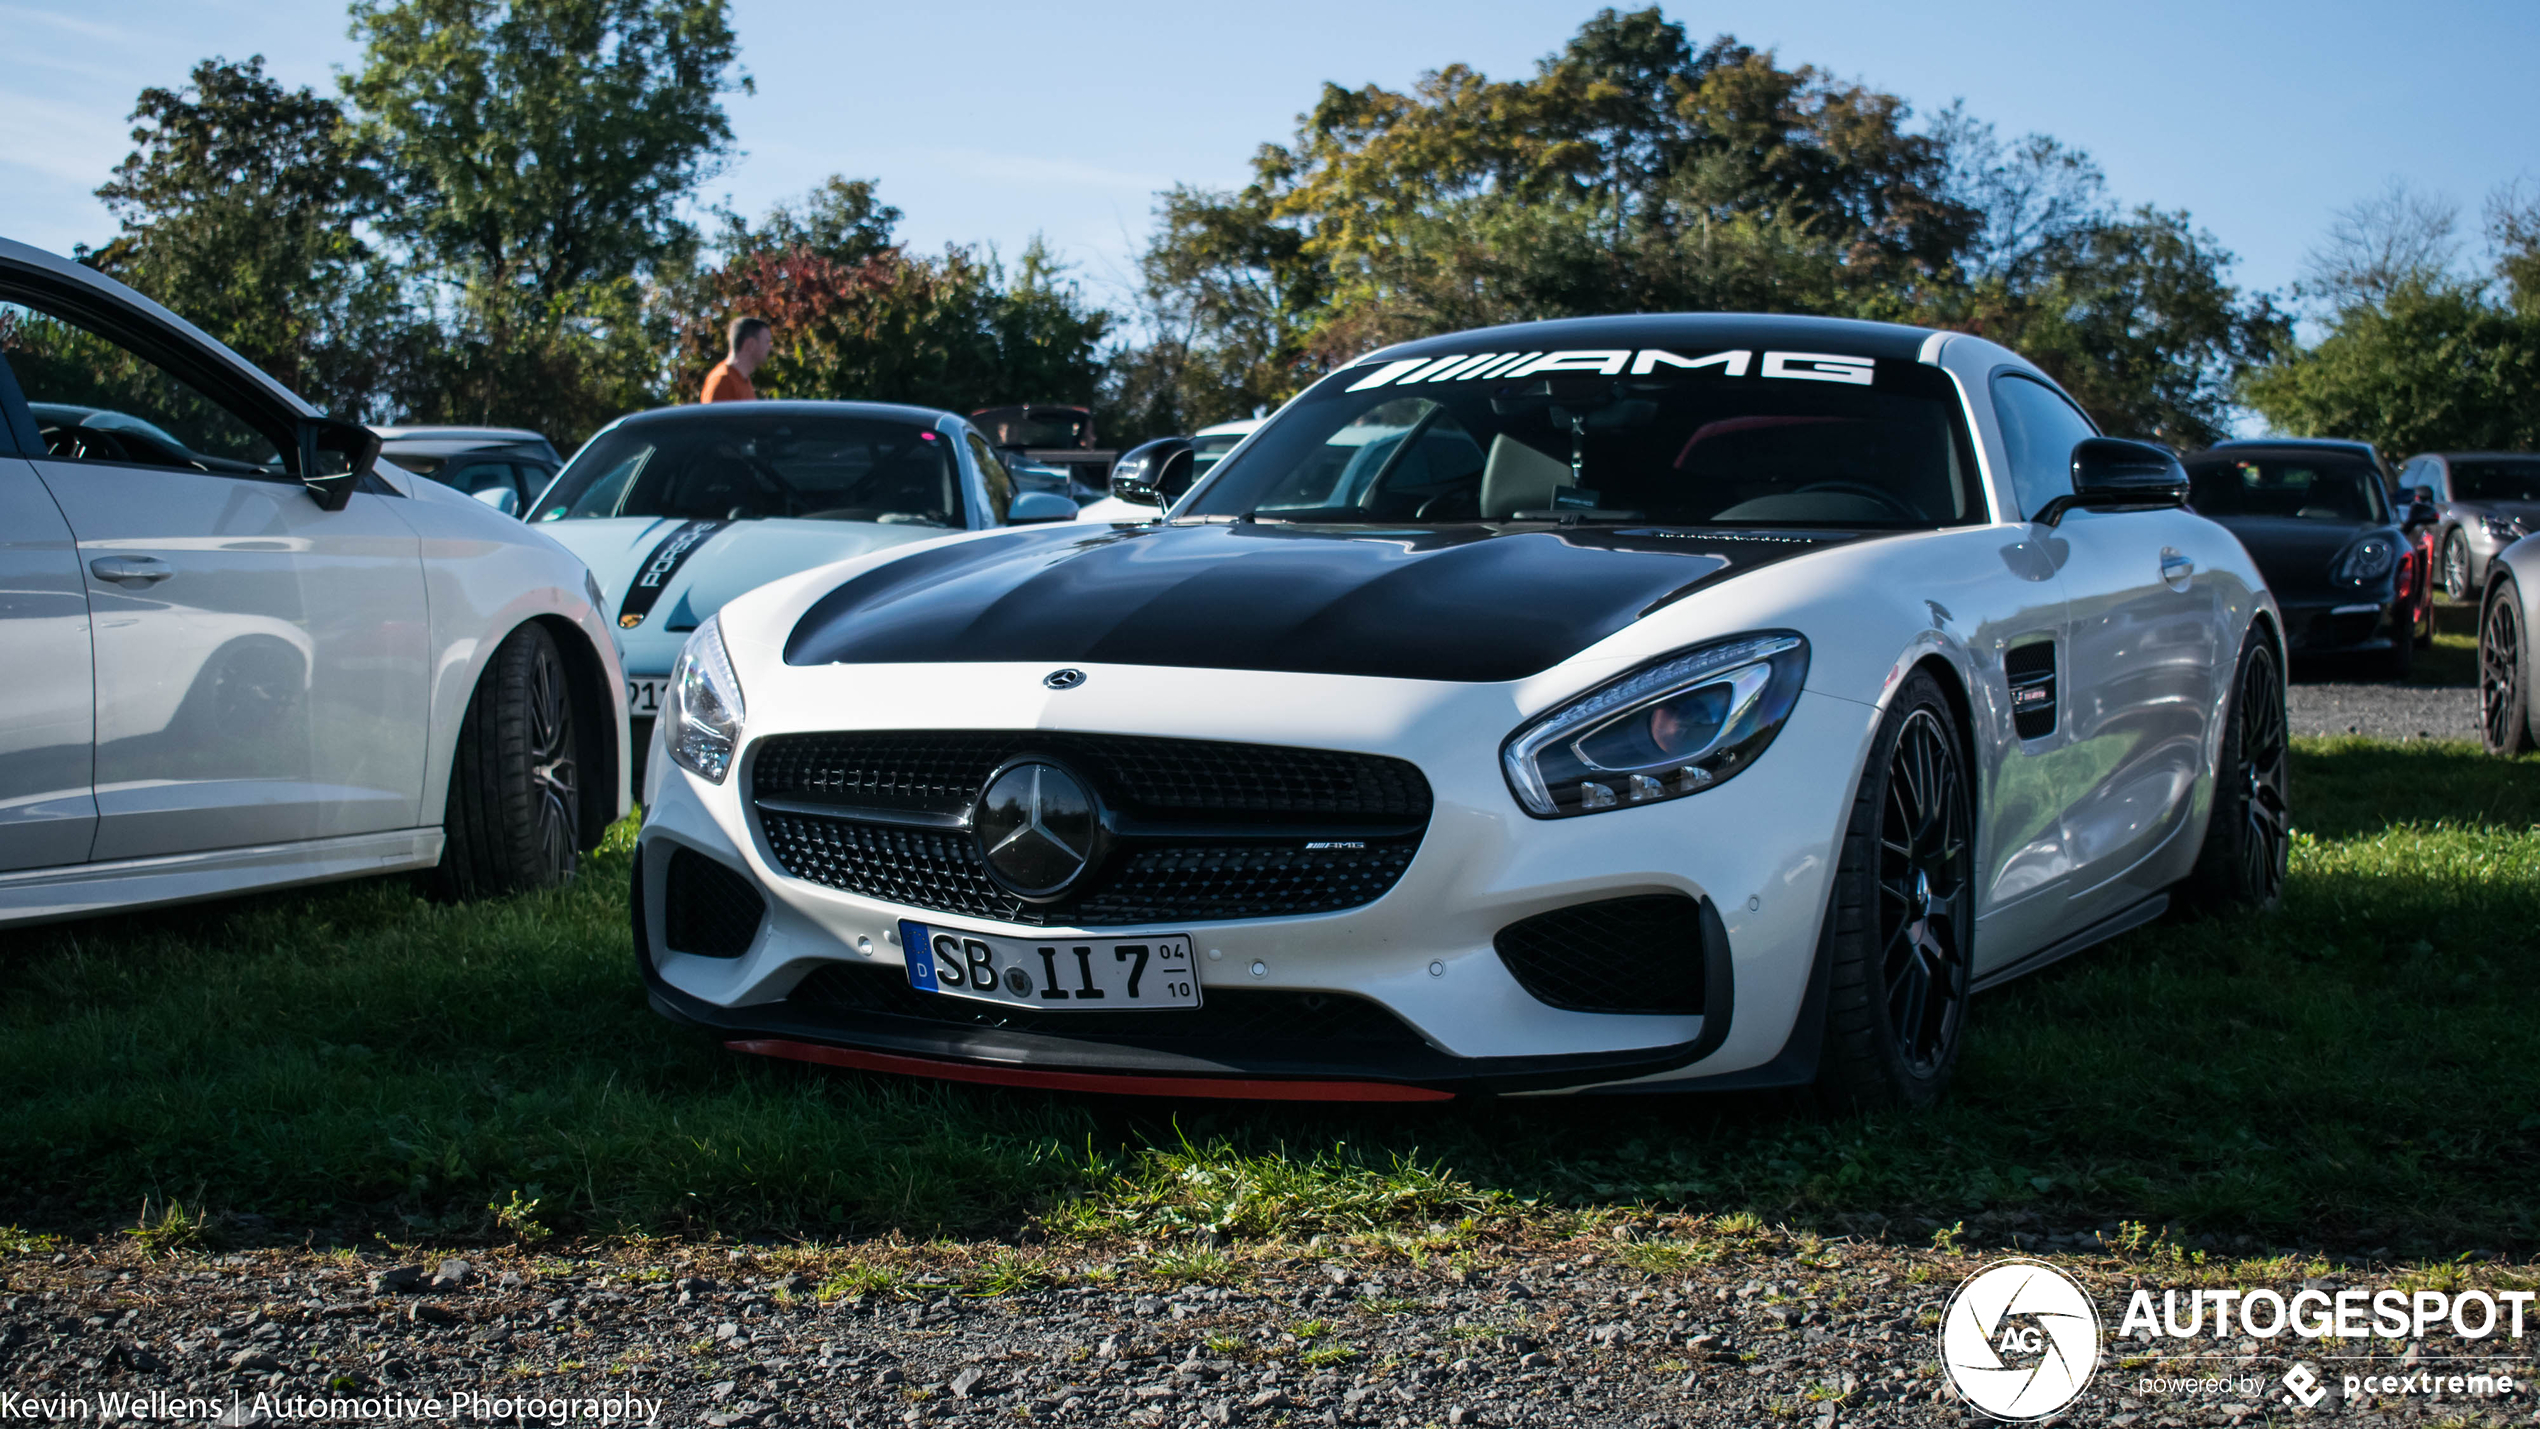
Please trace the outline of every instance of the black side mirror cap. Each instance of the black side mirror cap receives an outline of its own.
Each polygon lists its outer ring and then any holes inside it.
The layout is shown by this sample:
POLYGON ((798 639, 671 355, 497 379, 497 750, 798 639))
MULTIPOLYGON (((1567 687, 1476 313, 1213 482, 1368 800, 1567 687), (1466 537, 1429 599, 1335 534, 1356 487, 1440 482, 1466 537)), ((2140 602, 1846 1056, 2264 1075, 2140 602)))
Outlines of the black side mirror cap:
POLYGON ((2072 493, 2054 498, 2031 519, 2052 527, 2073 509, 2108 511, 2176 508, 2188 502, 2190 480, 2175 455, 2163 446, 2120 438, 2094 437, 2076 442, 2071 455, 2072 493))
POLYGON ((1112 467, 1109 493, 1120 500, 1140 505, 1165 505, 1188 489, 1192 479, 1194 443, 1185 437, 1167 437, 1145 443, 1123 454, 1112 467))
POLYGON ((378 435, 362 424, 321 417, 307 417, 297 423, 298 470, 301 480, 321 509, 330 512, 343 510, 364 478, 372 472, 382 444, 378 435))
POLYGON ((2408 505, 2402 524, 2410 527, 2436 524, 2440 519, 2439 510, 2428 500, 2419 498, 2408 505))

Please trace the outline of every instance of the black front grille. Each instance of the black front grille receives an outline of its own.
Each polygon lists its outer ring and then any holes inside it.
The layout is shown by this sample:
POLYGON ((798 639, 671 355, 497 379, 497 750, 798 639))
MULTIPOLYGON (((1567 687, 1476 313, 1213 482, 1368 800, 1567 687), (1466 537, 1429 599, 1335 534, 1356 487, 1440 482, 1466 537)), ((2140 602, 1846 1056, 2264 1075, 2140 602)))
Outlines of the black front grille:
POLYGON ((1207 989, 1201 1008, 1122 1012, 1041 1013, 923 992, 909 985, 901 968, 832 963, 808 975, 787 1000, 787 1007, 812 1014, 843 1013, 913 1019, 936 1025, 986 1027, 1073 1037, 1128 1037, 1143 1045, 1185 1042, 1204 1044, 1275 1042, 1297 1052, 1311 1046, 1422 1049, 1426 1041, 1386 1009, 1369 1000, 1345 994, 1233 987, 1207 989))
POLYGON ((1530 995, 1551 1006, 1583 1012, 1693 1014, 1705 1010, 1706 952, 1700 902, 1681 894, 1631 896, 1575 905, 1530 917, 1500 930, 1493 942, 1505 966, 1530 995))
POLYGON ((670 951, 732 959, 746 953, 766 912, 763 898, 746 877, 713 859, 683 846, 671 852, 664 885, 664 937, 670 951))
POLYGON ((1433 804, 1427 784, 1415 765, 1381 756, 1188 740, 1030 732, 793 735, 769 739, 753 758, 752 791, 772 860, 795 877, 909 907, 1032 925, 1091 926, 1301 916, 1364 906, 1397 883, 1417 849, 1433 804), (967 829, 924 824, 962 818, 995 767, 1024 751, 1066 760, 1094 782, 1124 830, 1112 854, 1067 901, 1036 906, 1015 897, 992 880, 967 829))
POLYGON ((1166 738, 1027 731, 802 734, 771 737, 756 752, 753 775, 754 796, 813 800, 883 809, 964 814, 990 774, 1007 759, 1025 751, 1053 756, 1077 766, 1102 786, 1105 796, 1128 808, 1156 814, 1240 814, 1277 820, 1345 819, 1425 824, 1431 812, 1430 790, 1416 766, 1393 758, 1344 752, 1166 738))

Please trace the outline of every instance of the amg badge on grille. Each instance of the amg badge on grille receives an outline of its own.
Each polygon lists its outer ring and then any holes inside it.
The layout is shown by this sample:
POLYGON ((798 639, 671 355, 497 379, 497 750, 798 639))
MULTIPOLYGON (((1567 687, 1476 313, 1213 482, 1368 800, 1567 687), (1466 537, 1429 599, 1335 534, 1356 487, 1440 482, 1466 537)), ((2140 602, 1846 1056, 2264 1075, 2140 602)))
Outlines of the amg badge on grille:
POLYGON ((1006 890, 1029 902, 1050 902, 1065 897, 1100 860, 1105 839, 1101 809, 1089 785, 1065 767, 1042 759, 1025 757, 1008 761, 988 778, 975 804, 971 823, 990 876, 1006 890))

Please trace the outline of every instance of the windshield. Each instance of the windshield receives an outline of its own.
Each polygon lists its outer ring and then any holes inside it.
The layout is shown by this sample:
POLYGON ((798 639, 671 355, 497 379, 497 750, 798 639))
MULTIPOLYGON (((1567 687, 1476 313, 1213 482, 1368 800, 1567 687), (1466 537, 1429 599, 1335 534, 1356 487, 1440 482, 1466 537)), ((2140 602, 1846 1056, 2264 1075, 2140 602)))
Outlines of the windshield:
POLYGON ((953 441, 934 429, 903 420, 845 415, 719 412, 712 416, 632 422, 597 436, 562 472, 542 503, 538 520, 625 517, 730 520, 783 517, 959 527, 965 524, 960 468, 953 441))
POLYGON ((1081 410, 1043 407, 1010 407, 989 409, 975 414, 972 420, 998 447, 1057 448, 1080 448, 1088 446, 1089 415, 1081 410))
POLYGON ((2198 513, 2209 516, 2273 516, 2348 522, 2386 520, 2379 474, 2364 460, 2339 457, 2208 456, 2192 458, 2185 464, 2191 480, 2191 504, 2198 513))
POLYGON ((1193 478, 1203 475, 1244 439, 1244 435, 1236 432, 1196 436, 1193 440, 1193 478))
POLYGON ((2454 461, 2451 465, 2454 500, 2540 502, 2540 459, 2454 461))
POLYGON ((1919 529, 1985 520, 1955 389, 1938 370, 1914 364, 1771 352, 1758 369, 1747 352, 1684 356, 1645 352, 1622 373, 1628 353, 1552 355, 1610 360, 1611 373, 1454 381, 1456 369, 1491 370, 1483 361, 1410 365, 1449 374, 1449 381, 1392 385, 1385 369, 1344 369, 1262 428, 1245 452, 1223 462, 1186 514, 1292 521, 1397 523, 1561 519, 1637 523, 1919 529))

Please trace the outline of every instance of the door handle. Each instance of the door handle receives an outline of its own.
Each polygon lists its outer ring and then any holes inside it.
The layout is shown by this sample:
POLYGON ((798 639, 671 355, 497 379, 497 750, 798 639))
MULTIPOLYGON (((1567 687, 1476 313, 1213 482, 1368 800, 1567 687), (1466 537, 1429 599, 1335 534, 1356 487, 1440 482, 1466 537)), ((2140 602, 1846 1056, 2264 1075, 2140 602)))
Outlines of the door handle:
POLYGON ((2164 549, 2161 555, 2160 569, 2163 580, 2174 588, 2183 588, 2196 569, 2194 561, 2175 549, 2164 549))
POLYGON ((162 559, 147 556, 102 556, 90 561, 90 570, 98 579, 123 585, 127 588, 143 588, 168 578, 176 572, 162 559))

